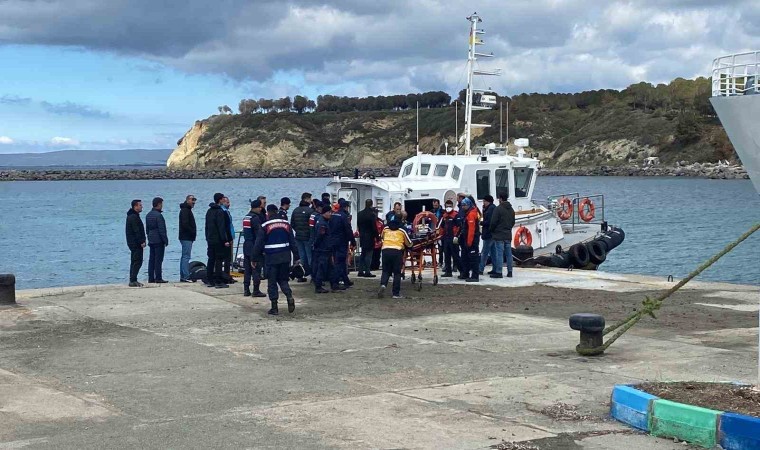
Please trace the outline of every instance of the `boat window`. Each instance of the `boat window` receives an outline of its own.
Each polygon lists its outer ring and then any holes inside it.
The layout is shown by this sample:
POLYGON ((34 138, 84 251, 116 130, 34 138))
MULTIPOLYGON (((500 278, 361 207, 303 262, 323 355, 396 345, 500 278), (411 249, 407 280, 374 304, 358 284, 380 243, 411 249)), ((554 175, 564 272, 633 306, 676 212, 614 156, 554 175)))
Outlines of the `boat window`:
POLYGON ((379 212, 384 210, 384 201, 382 197, 376 197, 375 200, 375 206, 379 212))
POLYGON ((448 170, 448 165, 443 165, 439 164, 435 166, 434 175, 434 176, 441 177, 445 177, 448 170))
POLYGON ((529 168, 515 168, 515 196, 519 198, 520 197, 527 197, 529 192, 534 170, 529 168))
POLYGON ((496 181, 496 197, 498 198, 502 192, 506 193, 507 197, 509 197, 509 169, 498 169, 495 171, 496 181))
POLYGON ((454 180, 459 180, 460 175, 461 173, 461 169, 457 166, 453 166, 452 173, 451 175, 454 180))
POLYGON ((476 173, 477 199, 482 200, 486 195, 490 194, 490 170, 477 170, 476 173))
POLYGON ((410 175, 413 167, 413 164, 409 164, 405 166, 404 167, 402 173, 402 177, 406 177, 410 175))
POLYGON ((430 170, 431 164, 421 164, 421 168, 420 173, 421 176, 426 176, 428 175, 430 170))

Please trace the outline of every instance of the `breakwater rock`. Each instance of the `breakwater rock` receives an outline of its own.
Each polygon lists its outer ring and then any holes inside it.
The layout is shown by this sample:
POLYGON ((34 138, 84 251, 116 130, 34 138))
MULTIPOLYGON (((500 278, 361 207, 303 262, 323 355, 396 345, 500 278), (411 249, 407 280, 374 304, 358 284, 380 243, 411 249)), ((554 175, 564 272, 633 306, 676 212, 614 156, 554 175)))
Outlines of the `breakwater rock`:
POLYGON ((627 166, 604 166, 566 169, 546 168, 541 170, 541 175, 548 176, 664 176, 671 176, 694 177, 714 179, 748 179, 749 177, 746 171, 742 166, 710 163, 689 163, 682 161, 673 166, 662 166, 658 165, 650 166, 631 165, 627 166))
MULTIPOLYGON (((240 169, 188 170, 154 169, 133 169, 129 170, 109 169, 58 170, 12 170, 0 169, 0 181, 60 181, 83 180, 150 180, 173 179, 220 179, 243 178, 330 178, 336 175, 353 177, 356 171, 348 169, 272 169, 268 170, 240 169)), ((359 175, 376 177, 393 176, 398 175, 398 168, 390 167, 383 169, 359 169, 359 175)))

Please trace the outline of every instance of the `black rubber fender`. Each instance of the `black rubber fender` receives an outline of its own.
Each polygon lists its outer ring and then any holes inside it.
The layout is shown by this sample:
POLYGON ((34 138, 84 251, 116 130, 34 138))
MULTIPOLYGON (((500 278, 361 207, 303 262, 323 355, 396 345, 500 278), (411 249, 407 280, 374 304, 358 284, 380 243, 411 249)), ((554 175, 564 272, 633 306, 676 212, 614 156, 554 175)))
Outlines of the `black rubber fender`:
POLYGON ((603 316, 597 314, 585 313, 578 313, 570 316, 569 323, 571 329, 586 332, 600 332, 604 330, 605 326, 605 320, 603 316))
POLYGON ((512 249, 513 259, 519 262, 527 261, 528 259, 532 258, 534 254, 534 250, 532 246, 521 245, 512 249))
POLYGON ((590 261, 589 253, 585 245, 579 243, 574 245, 570 247, 569 251, 572 263, 574 267, 579 268, 585 267, 590 261))
POLYGON ((571 257, 569 252, 564 252, 560 254, 555 254, 551 256, 553 264, 552 267, 564 268, 568 268, 571 264, 571 257))
POLYGON ((625 232, 621 228, 615 227, 611 227, 609 231, 605 234, 609 237, 611 245, 608 245, 608 252, 619 246, 624 241, 625 237, 625 232))
POLYGON ((591 263, 598 265, 602 263, 606 260, 606 246, 602 242, 595 240, 591 240, 585 244, 586 248, 588 252, 591 263))
POLYGON ((198 261, 193 261, 189 263, 189 270, 192 271, 196 267, 201 267, 205 269, 207 265, 202 262, 198 261))
POLYGON ((545 267, 557 267, 553 265, 553 260, 551 256, 547 256, 543 255, 545 256, 538 256, 532 259, 536 262, 535 263, 545 267))

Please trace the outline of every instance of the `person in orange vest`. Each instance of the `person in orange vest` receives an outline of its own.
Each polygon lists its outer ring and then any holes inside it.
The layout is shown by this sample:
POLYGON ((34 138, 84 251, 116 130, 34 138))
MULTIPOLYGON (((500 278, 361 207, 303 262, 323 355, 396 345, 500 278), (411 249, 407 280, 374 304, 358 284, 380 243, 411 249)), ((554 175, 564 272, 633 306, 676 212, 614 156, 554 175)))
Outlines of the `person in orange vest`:
POLYGON ((458 277, 468 282, 479 282, 479 246, 480 242, 479 215, 471 199, 466 198, 461 201, 461 208, 464 213, 459 239, 462 251, 462 265, 463 273, 458 277))

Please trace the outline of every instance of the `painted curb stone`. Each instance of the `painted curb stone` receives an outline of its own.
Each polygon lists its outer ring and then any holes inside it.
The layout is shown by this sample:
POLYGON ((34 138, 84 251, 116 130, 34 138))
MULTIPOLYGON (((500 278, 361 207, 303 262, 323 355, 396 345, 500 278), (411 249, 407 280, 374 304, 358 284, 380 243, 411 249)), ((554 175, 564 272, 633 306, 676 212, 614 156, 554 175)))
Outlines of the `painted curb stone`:
POLYGON ((650 429, 652 435, 660 437, 674 437, 709 448, 715 447, 717 440, 717 429, 718 417, 722 412, 665 400, 656 400, 653 404, 652 413, 650 417, 650 429))
POLYGON ((727 450, 748 450, 760 448, 760 419, 745 415, 730 413, 723 413, 720 418, 720 426, 719 431, 720 445, 727 450))
POLYGON ((618 385, 613 388, 611 400, 611 416, 617 420, 627 424, 638 429, 649 432, 649 410, 651 402, 658 399, 658 397, 626 385, 618 385))

